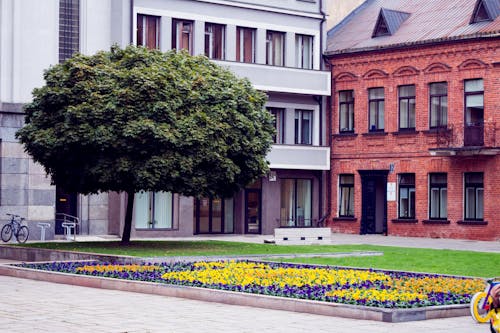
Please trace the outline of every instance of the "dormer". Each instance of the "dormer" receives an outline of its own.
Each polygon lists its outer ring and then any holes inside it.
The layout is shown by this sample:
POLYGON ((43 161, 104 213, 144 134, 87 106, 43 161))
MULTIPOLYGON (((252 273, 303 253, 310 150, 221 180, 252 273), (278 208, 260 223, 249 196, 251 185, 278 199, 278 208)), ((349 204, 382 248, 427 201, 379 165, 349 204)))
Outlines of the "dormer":
POLYGON ((410 15, 409 13, 392 10, 384 8, 381 8, 379 12, 378 18, 374 29, 372 34, 372 38, 383 36, 387 36, 392 35, 396 32, 401 25, 410 15))
POLYGON ((487 21, 493 21, 499 16, 500 12, 500 0, 477 0, 474 9, 470 22, 470 24, 487 21))

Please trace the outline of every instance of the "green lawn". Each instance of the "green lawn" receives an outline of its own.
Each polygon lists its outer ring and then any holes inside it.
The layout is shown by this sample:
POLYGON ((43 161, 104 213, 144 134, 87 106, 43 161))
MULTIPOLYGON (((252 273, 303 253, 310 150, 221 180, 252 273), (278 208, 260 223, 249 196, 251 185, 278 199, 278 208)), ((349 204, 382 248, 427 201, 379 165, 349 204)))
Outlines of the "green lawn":
POLYGON ((127 247, 121 246, 119 242, 78 242, 74 243, 62 242, 38 243, 24 244, 24 246, 109 254, 146 257, 187 256, 210 255, 287 254, 348 252, 357 251, 383 251, 383 256, 335 258, 318 257, 289 259, 282 259, 283 261, 322 264, 357 267, 373 268, 459 275, 485 277, 500 276, 500 254, 465 251, 423 249, 364 245, 323 245, 301 246, 280 246, 272 244, 260 244, 218 241, 134 241, 127 247))

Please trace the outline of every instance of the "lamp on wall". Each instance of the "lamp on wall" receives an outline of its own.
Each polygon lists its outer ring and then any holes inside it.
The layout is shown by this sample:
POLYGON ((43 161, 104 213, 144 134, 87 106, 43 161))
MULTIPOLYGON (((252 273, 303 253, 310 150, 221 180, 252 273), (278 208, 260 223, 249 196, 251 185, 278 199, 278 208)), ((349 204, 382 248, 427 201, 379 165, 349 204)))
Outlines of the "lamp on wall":
POLYGON ((268 174, 268 180, 271 182, 275 182, 277 178, 276 171, 270 171, 268 174))

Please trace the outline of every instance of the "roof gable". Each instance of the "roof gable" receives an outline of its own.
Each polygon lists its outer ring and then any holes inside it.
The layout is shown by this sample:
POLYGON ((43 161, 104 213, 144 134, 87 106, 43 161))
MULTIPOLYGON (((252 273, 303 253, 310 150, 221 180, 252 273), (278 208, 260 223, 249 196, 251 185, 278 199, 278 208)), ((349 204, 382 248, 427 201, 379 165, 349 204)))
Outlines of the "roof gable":
POLYGON ((383 8, 381 8, 379 12, 378 18, 374 29, 372 34, 372 38, 376 37, 389 35, 393 35, 401 25, 410 15, 409 13, 383 8))
POLYGON ((493 21, 499 16, 500 12, 500 0, 477 0, 474 9, 470 22, 471 25, 478 22, 489 21, 493 21))

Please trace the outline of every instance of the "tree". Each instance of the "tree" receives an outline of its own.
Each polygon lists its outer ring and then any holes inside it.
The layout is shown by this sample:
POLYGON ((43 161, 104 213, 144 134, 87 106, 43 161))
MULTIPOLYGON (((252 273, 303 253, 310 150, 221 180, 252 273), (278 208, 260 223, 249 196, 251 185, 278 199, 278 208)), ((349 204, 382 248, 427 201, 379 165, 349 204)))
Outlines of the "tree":
POLYGON ((55 65, 44 72, 45 86, 33 90, 33 101, 25 106, 25 126, 15 134, 34 160, 42 165, 54 184, 62 187, 67 191, 85 194, 114 191, 127 193, 127 207, 121 243, 128 243, 130 239, 134 194, 140 191, 168 191, 194 197, 209 196, 228 197, 269 170, 265 157, 270 148, 274 131, 271 114, 264 109, 266 95, 254 89, 248 80, 238 78, 228 70, 220 67, 203 56, 191 56, 184 52, 170 51, 166 53, 133 46, 122 49, 114 45, 110 51, 98 53, 92 56, 76 55, 62 64, 55 65))

